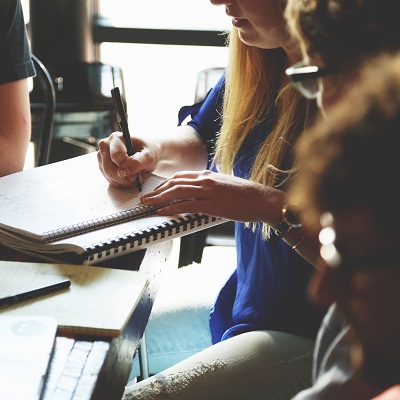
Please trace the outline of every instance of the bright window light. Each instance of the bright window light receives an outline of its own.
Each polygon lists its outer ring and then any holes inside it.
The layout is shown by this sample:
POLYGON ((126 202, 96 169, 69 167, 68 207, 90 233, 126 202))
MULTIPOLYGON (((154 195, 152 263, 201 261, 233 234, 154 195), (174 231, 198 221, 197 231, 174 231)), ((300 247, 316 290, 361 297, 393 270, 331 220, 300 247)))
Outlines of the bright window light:
POLYGON ((99 0, 99 11, 102 16, 117 20, 121 23, 127 23, 139 27, 167 28, 180 29, 227 30, 230 26, 230 19, 225 13, 224 7, 219 7, 213 6, 208 0, 156 0, 148 1, 126 0, 99 0))
POLYGON ((194 100, 197 78, 199 71, 211 67, 225 67, 227 58, 227 47, 180 46, 104 43, 101 47, 101 59, 103 63, 117 66, 121 68, 123 72, 131 133, 138 132, 142 134, 149 134, 170 131, 177 126, 177 114, 181 106, 192 104, 194 100))
POLYGON ((21 4, 23 9, 25 23, 28 24, 29 22, 29 9, 30 11, 29 4, 29 0, 21 0, 21 4))
MULTIPOLYGON (((225 67, 227 59, 227 48, 223 47, 157 45, 104 43, 100 46, 101 62, 120 67, 123 71, 129 117, 130 129, 132 133, 150 134, 155 132, 170 131, 177 126, 177 114, 181 106, 193 103, 196 88, 197 76, 200 70, 212 67, 225 67)), ((214 30, 227 30, 230 26, 230 20, 225 13, 224 7, 217 7, 205 0, 157 0, 147 1, 125 0, 99 0, 99 11, 102 16, 115 20, 118 25, 125 24, 135 27, 156 28, 214 30)))

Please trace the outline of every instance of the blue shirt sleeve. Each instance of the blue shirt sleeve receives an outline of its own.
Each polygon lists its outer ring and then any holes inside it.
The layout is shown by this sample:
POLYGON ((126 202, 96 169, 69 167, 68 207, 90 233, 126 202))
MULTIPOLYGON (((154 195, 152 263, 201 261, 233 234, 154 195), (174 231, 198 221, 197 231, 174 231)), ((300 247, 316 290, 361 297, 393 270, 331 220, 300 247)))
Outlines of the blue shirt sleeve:
POLYGON ((22 8, 20 0, 0 0, 0 84, 3 84, 27 78, 35 75, 35 71, 31 56, 30 49, 27 37, 22 8))
POLYGON ((225 73, 220 79, 213 89, 210 90, 205 99, 190 106, 186 106, 181 108, 178 115, 179 125, 181 125, 186 118, 190 116, 191 120, 186 124, 193 127, 205 144, 211 159, 214 152, 214 147, 216 136, 220 132, 222 121, 222 104, 225 85, 225 73))

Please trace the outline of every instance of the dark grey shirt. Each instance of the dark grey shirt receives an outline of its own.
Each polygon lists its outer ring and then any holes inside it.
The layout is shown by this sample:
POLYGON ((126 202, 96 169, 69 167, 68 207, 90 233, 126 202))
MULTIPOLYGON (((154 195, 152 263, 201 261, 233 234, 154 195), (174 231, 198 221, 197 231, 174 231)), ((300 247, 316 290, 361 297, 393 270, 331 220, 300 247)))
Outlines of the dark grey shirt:
POLYGON ((22 8, 20 0, 0 0, 0 84, 3 84, 27 78, 35 75, 35 71, 34 66, 31 60, 29 43, 27 37, 22 8))
POLYGON ((328 311, 321 325, 317 338, 315 349, 313 371, 313 386, 301 392, 291 400, 363 400, 370 399, 378 394, 377 388, 370 385, 357 370, 353 367, 351 359, 351 351, 354 339, 351 333, 350 326, 343 315, 337 307, 333 304, 328 311))

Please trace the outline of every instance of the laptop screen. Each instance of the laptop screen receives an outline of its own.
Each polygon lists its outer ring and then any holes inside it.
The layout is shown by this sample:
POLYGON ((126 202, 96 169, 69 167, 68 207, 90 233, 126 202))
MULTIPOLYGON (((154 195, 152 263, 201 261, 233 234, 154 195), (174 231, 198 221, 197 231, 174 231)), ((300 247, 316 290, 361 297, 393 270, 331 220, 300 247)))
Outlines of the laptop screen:
POLYGON ((54 346, 57 329, 57 323, 56 319, 47 317, 39 317, 7 316, 5 311, 0 316, 0 399, 17 400, 37 400, 41 399, 43 388, 52 354, 54 346))

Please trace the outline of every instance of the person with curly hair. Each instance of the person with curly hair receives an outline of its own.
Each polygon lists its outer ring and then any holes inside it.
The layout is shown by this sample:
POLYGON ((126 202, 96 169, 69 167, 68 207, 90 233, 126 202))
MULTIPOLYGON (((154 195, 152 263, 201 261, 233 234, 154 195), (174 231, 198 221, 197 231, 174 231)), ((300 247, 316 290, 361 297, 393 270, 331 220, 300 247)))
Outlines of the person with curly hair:
MULTIPOLYGON (((289 68, 287 72, 294 86, 307 98, 316 98, 329 124, 335 126, 337 116, 332 116, 331 112, 343 98, 347 96, 348 86, 357 85, 361 69, 373 58, 384 52, 397 55, 400 43, 400 28, 395 17, 395 4, 389 1, 363 0, 352 1, 336 0, 288 0, 285 16, 293 37, 300 42, 303 54, 303 61, 289 68)), ((347 319, 334 303, 330 308, 322 324, 317 340, 313 373, 313 384, 311 388, 300 393, 295 399, 329 399, 333 398, 364 399, 371 395, 369 384, 356 373, 350 360, 352 337, 347 319)), ((361 91, 359 97, 353 99, 354 105, 347 104, 350 112, 359 105, 367 101, 361 91)), ((321 303, 327 305, 333 300, 329 295, 323 303, 321 299, 326 293, 321 289, 318 294, 321 303)), ((379 67, 374 71, 379 74, 379 67)), ((367 84, 363 79, 362 84, 367 84)))
POLYGON ((398 313, 400 294, 398 287, 400 276, 400 261, 398 253, 400 214, 397 209, 400 202, 400 165, 398 161, 398 149, 400 142, 400 53, 384 53, 365 61, 339 101, 330 107, 329 120, 323 119, 303 135, 298 144, 298 172, 289 190, 292 201, 301 207, 310 229, 319 231, 322 260, 310 283, 309 292, 312 299, 322 306, 332 306, 320 330, 315 355, 313 386, 297 395, 294 400, 325 399, 339 399, 347 400, 370 399, 387 389, 389 390, 376 399, 395 398, 400 382, 400 320, 398 313))

